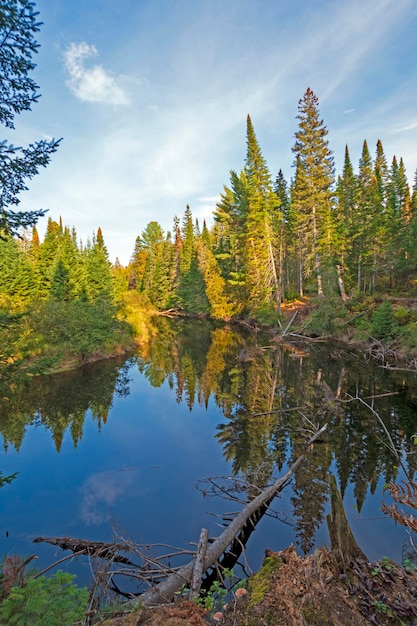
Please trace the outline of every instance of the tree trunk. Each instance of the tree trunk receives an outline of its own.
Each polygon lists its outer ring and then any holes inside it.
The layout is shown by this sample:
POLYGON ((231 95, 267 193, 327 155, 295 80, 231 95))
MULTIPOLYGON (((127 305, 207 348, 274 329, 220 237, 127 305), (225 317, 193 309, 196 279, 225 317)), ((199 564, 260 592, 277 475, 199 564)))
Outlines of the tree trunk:
POLYGON ((341 295, 343 303, 347 303, 348 302, 348 298, 346 294, 345 289, 342 271, 342 267, 340 265, 336 265, 337 269, 337 273, 339 288, 341 295))
MULTIPOLYGON (((257 514, 259 509, 270 504, 275 497, 284 487, 304 459, 304 452, 292 465, 284 476, 279 479, 250 502, 245 507, 234 519, 219 537, 208 547, 204 564, 204 571, 206 571, 216 563, 248 521, 257 514)), ((162 582, 142 594, 138 599, 133 601, 133 605, 140 604, 144 606, 154 606, 171 601, 174 595, 185 584, 189 584, 192 578, 195 563, 195 559, 171 574, 162 582)), ((305 444, 309 448, 313 442, 319 438, 327 428, 327 423, 305 444)))

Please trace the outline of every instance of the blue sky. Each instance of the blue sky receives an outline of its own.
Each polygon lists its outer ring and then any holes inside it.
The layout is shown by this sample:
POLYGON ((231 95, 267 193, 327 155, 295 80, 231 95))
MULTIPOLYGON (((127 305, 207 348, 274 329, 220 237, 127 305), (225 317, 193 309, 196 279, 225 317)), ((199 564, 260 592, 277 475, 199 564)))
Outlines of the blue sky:
MULTIPOLYGON (((31 112, 20 115, 11 139, 19 146, 43 137, 64 137, 50 165, 30 183, 30 190, 21 195, 21 209, 48 208, 48 216, 74 228, 84 244, 100 226, 111 258, 127 263, 133 251, 135 240, 151 220, 157 220, 165 230, 171 229, 174 216, 182 217, 187 202, 195 216, 212 224, 212 211, 232 168, 241 171, 246 151, 246 115, 250 113, 259 143, 274 178, 281 167, 288 182, 293 175, 291 148, 297 126, 297 104, 309 85, 318 96, 337 171, 342 169, 345 143, 349 146, 352 161, 356 170, 365 138, 373 155, 379 137, 389 163, 394 155, 403 158, 411 184, 417 164, 417 3, 413 0, 293 0, 70 0, 37 0, 36 5, 44 24, 37 38, 41 45, 34 77, 39 84, 42 96, 31 112)), ((47 225, 45 217, 38 223, 41 238, 47 225)))

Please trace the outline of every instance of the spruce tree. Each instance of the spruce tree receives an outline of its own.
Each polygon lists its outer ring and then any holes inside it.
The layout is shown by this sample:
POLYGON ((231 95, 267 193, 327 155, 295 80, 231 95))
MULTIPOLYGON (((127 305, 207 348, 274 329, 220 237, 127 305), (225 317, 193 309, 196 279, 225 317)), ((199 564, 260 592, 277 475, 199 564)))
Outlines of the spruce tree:
POLYGON ((249 312, 258 313, 264 311, 273 310, 273 303, 279 309, 281 298, 279 279, 279 270, 277 266, 273 222, 274 211, 277 205, 277 199, 273 189, 270 173, 256 137, 250 116, 247 116, 247 152, 245 164, 245 171, 247 183, 247 210, 244 225, 244 240, 245 266, 248 306, 249 312))
POLYGON ((352 220, 351 238, 352 246, 352 266, 355 270, 358 291, 370 291, 374 286, 379 237, 381 222, 381 209, 378 183, 368 145, 364 139, 361 157, 359 163, 356 210, 352 220))
POLYGON ((410 267, 409 258, 409 250, 410 246, 409 235, 411 218, 412 214, 410 192, 404 165, 402 157, 399 163, 394 155, 389 173, 387 188, 386 227, 385 226, 386 238, 385 246, 387 261, 387 267, 390 280, 390 286, 393 286, 394 279, 400 275, 404 275, 410 267))
POLYGON ((332 261, 329 257, 328 245, 332 237, 332 230, 331 211, 333 199, 334 170, 332 153, 327 140, 328 131, 319 115, 319 103, 318 98, 311 89, 307 88, 303 98, 299 100, 297 118, 300 122, 295 136, 296 140, 292 149, 295 156, 294 164, 297 169, 296 176, 292 189, 291 199, 297 222, 297 226, 307 238, 304 242, 305 250, 303 254, 303 270, 307 276, 314 272, 317 283, 317 293, 323 296, 323 271, 327 269, 332 261))
POLYGON ((181 232, 182 244, 179 259, 179 269, 178 304, 183 310, 194 313, 209 313, 210 307, 206 294, 204 278, 198 262, 196 243, 196 238, 191 209, 188 204, 184 213, 181 232))
POLYGON ((336 190, 337 203, 335 208, 336 238, 336 255, 341 274, 348 283, 352 274, 351 261, 351 253, 352 247, 351 238, 353 233, 354 223, 354 218, 357 207, 357 178, 354 172, 350 157, 348 146, 346 144, 343 170, 342 175, 338 179, 336 190))
POLYGON ((90 301, 100 301, 104 303, 109 303, 113 302, 114 292, 113 277, 106 247, 102 235, 101 228, 99 228, 96 236, 93 237, 93 242, 87 246, 86 253, 86 289, 87 295, 90 301))
POLYGON ((282 170, 280 169, 274 183, 274 191, 278 200, 272 216, 272 222, 274 230, 274 236, 277 253, 277 267, 279 279, 281 298, 285 300, 285 260, 289 266, 289 254, 286 260, 286 252, 289 250, 290 244, 289 234, 290 230, 290 200, 287 182, 284 177, 282 170))

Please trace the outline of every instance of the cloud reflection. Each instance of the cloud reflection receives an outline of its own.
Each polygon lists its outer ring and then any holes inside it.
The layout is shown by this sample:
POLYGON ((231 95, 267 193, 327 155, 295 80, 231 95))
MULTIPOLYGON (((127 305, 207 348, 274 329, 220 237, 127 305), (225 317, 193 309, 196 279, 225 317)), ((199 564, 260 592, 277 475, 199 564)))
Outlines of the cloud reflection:
POLYGON ((80 488, 82 495, 80 506, 80 516, 85 523, 89 525, 98 525, 102 523, 107 522, 112 512, 112 508, 120 497, 123 496, 133 482, 136 475, 132 470, 137 468, 128 468, 128 470, 109 472, 103 472, 91 475, 80 488))

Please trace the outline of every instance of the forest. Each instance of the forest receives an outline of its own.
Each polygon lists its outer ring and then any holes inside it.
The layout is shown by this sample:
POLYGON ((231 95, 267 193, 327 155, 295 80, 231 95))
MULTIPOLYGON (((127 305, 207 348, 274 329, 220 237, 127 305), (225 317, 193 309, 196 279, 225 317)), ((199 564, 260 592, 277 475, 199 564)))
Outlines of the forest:
POLYGON ((288 185, 280 169, 274 183, 258 142, 249 115, 247 119, 246 156, 241 173, 230 171, 230 183, 225 185, 214 211, 214 226, 209 230, 205 224, 193 223, 191 211, 187 205, 182 221, 174 218, 173 233, 164 234, 157 222, 151 222, 137 239, 131 265, 134 286, 158 308, 176 307, 189 312, 206 313, 215 318, 250 317, 270 323, 279 319, 282 301, 310 294, 330 297, 337 293, 346 304, 350 297, 388 292, 412 292, 415 286, 416 260, 414 248, 417 200, 417 183, 410 194, 403 160, 394 156, 389 166, 380 140, 373 160, 365 139, 357 173, 353 169, 347 145, 342 173, 336 178, 332 152, 327 138, 328 130, 320 118, 318 97, 308 88, 299 103, 298 125, 293 148, 295 174, 288 185))
POLYGON ((295 174, 288 184, 280 169, 274 182, 262 153, 249 115, 247 119, 246 154, 242 171, 231 173, 213 213, 213 226, 197 223, 188 204, 181 219, 175 215, 172 230, 165 233, 158 221, 151 221, 137 238, 128 267, 110 263, 101 227, 85 245, 78 241, 76 230, 50 219, 42 242, 35 225, 12 232, 4 230, 0 242, 0 304, 1 366, 6 367, 30 360, 32 372, 54 369, 56 364, 80 364, 133 346, 133 337, 141 334, 138 321, 145 311, 166 311, 282 327, 282 307, 297 298, 314 300, 319 310, 309 332, 331 332, 338 323, 348 324, 349 315, 357 320, 351 325, 362 340, 372 336, 389 343, 397 334, 411 351, 417 338, 413 308, 401 306, 391 307, 392 296, 414 297, 417 272, 417 177, 411 192, 402 158, 393 157, 389 166, 380 140, 373 159, 365 139, 357 171, 353 169, 347 145, 342 172, 337 178, 326 126, 320 116, 318 98, 309 87, 298 105, 298 126, 293 147, 295 174))

